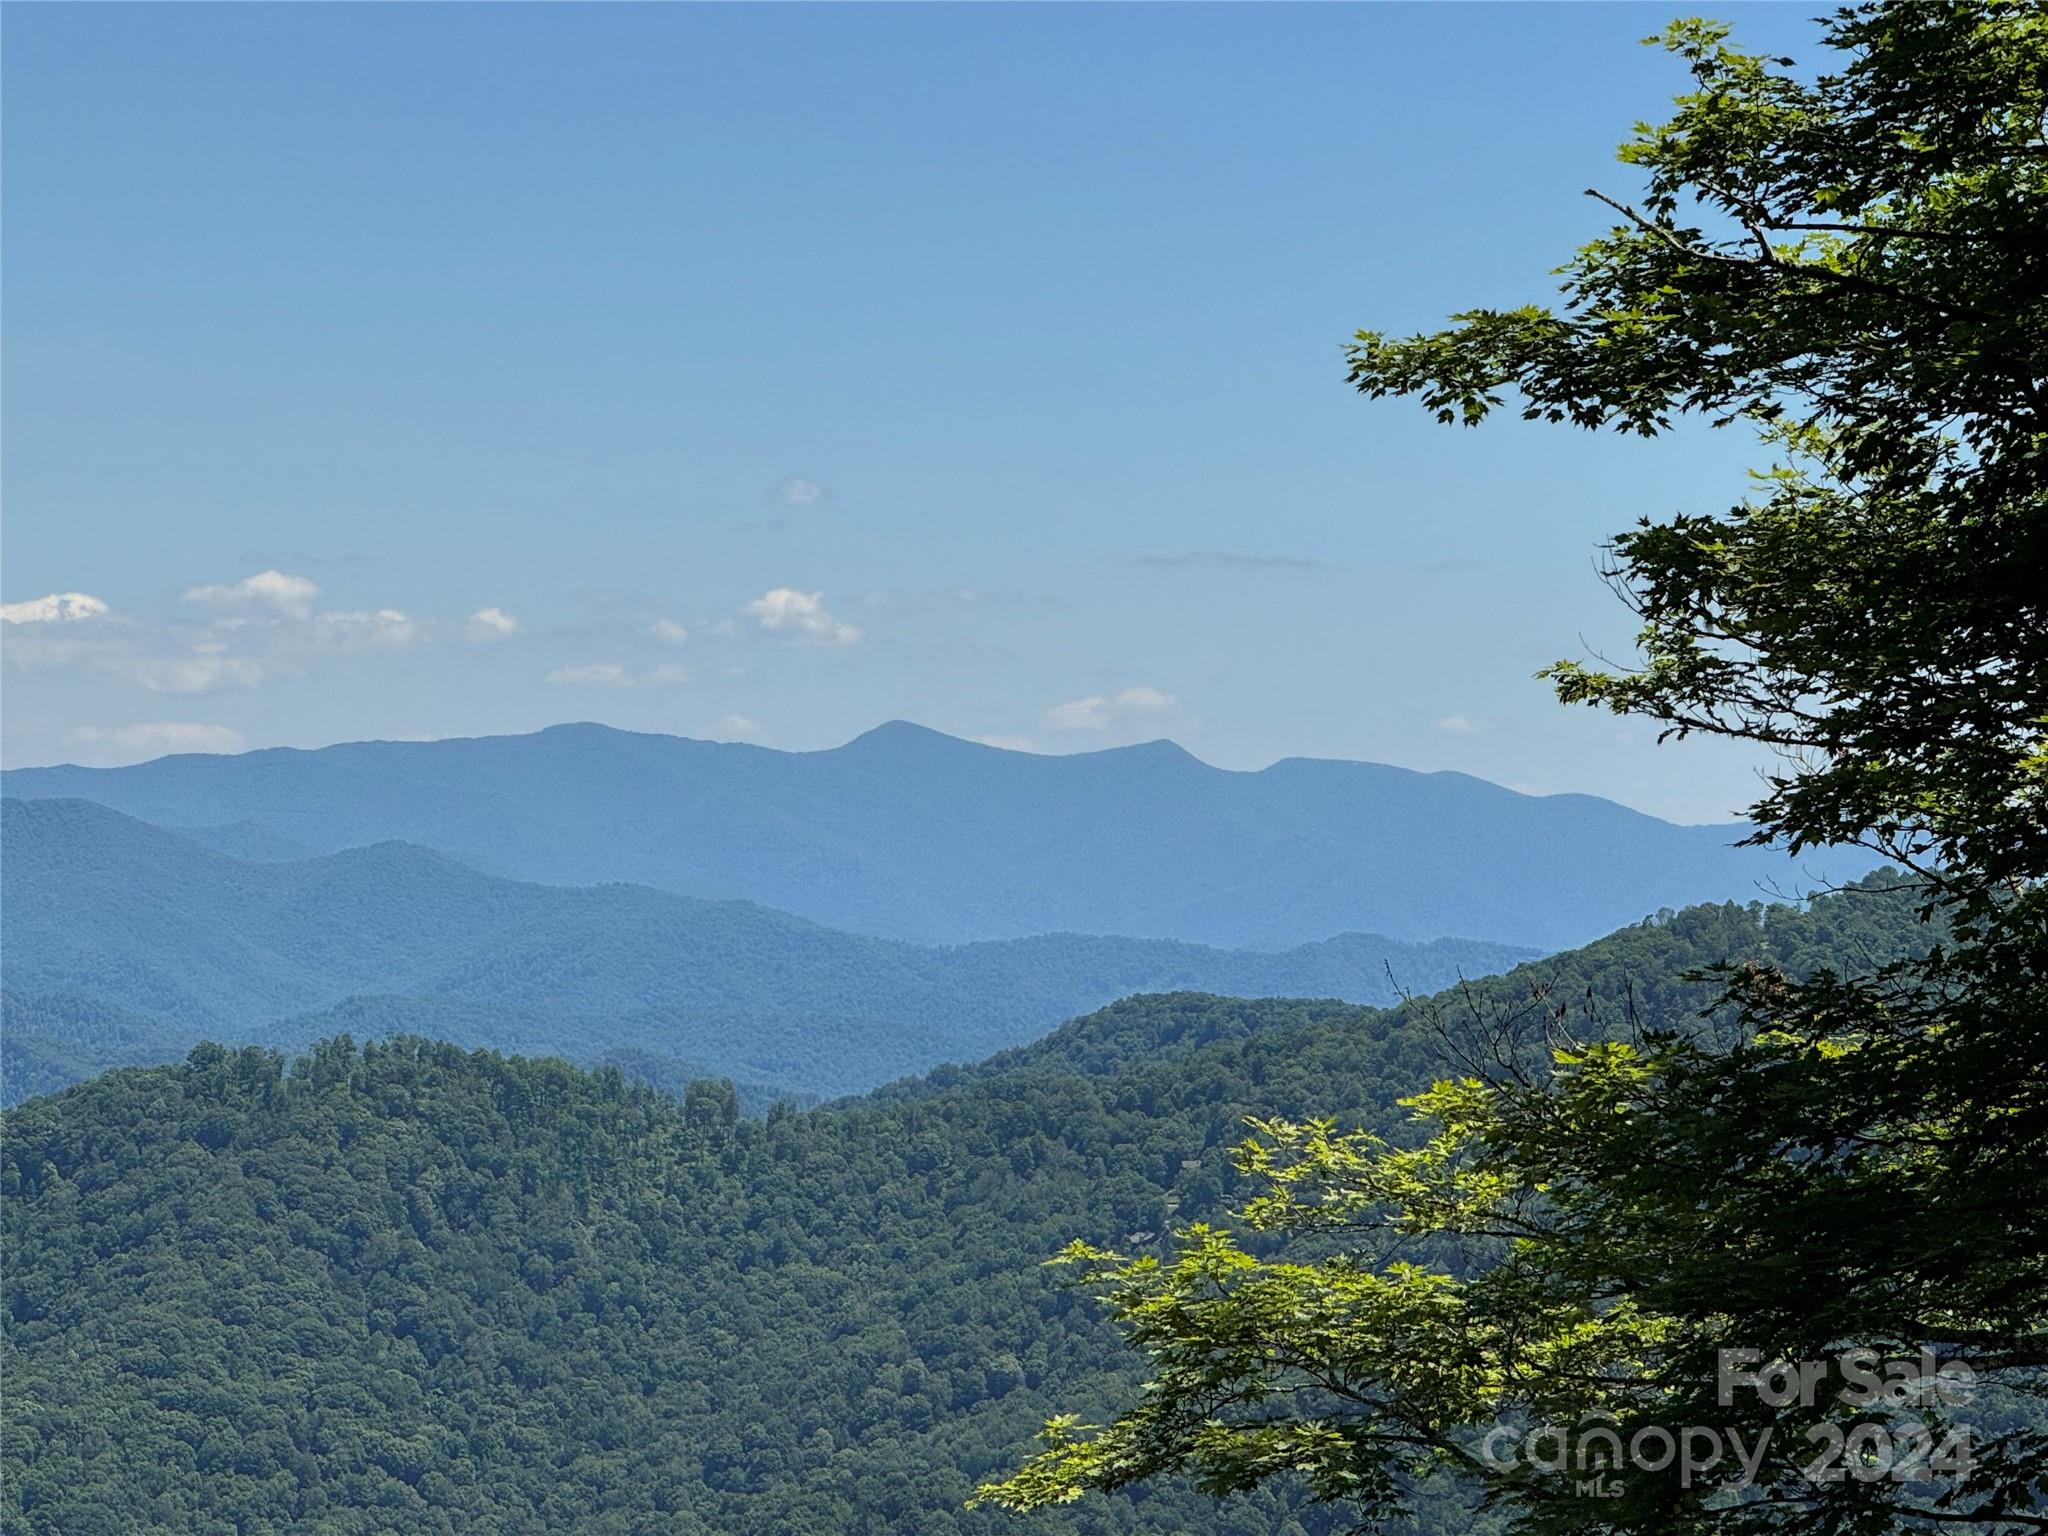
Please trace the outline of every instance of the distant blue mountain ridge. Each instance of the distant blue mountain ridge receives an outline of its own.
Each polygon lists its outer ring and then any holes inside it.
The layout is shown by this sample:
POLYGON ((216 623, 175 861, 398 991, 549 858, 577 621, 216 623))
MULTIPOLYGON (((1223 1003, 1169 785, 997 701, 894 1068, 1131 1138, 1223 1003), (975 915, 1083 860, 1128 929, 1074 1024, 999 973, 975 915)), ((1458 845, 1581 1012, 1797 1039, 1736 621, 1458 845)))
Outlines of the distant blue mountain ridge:
POLYGON ((1589 795, 1527 796, 1469 776, 1355 762, 1289 759, 1253 773, 1215 769, 1168 741, 1067 756, 1005 751, 895 721, 830 751, 790 752, 569 724, 527 735, 174 756, 124 768, 45 767, 6 772, 7 797, 88 799, 245 860, 286 860, 402 840, 504 878, 561 886, 626 881, 696 898, 751 901, 849 931, 937 945, 1067 932, 1178 940, 1225 947, 1286 947, 1356 932, 1411 942, 1453 937, 1550 950, 1581 944, 1659 909, 1709 901, 1782 899, 1866 874, 1877 862, 1859 850, 1809 850, 1796 861, 1776 850, 1734 847, 1741 826, 1678 826, 1589 795))
POLYGON ((948 1061, 969 1061, 1038 1037, 1064 1020, 1133 993, 1192 989, 1243 996, 1302 995, 1375 1003, 1509 968, 1531 952, 1495 943, 1444 939, 1416 945, 1351 934, 1279 951, 1235 951, 1165 940, 1061 934, 928 947, 837 930, 747 901, 708 901, 636 885, 548 886, 482 874, 440 853, 394 841, 296 861, 250 862, 85 800, 5 801, 0 896, 5 911, 0 1058, 8 1098, 50 1089, 110 1066, 175 1059, 201 1038, 295 1050, 329 1035, 426 1034, 470 1046, 620 1063, 660 1082, 728 1075, 764 1095, 844 1095, 948 1061))

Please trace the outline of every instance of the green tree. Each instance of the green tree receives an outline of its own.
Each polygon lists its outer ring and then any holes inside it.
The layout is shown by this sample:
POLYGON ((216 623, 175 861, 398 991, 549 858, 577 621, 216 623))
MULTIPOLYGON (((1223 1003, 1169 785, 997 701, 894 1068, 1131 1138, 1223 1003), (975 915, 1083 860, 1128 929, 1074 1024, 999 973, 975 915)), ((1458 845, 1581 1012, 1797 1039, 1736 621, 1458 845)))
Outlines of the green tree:
POLYGON ((1640 127, 1620 155, 1647 183, 1635 204, 1594 191, 1622 220, 1565 267, 1561 307, 1468 312, 1434 336, 1359 334, 1350 377, 1367 396, 1415 395, 1444 422, 1476 424, 1517 395, 1525 417, 1655 437, 1683 414, 1754 426, 1776 456, 1739 506, 1641 523, 1611 545, 1611 583, 1641 618, 1640 663, 1627 671, 1562 662, 1548 672, 1561 698, 1777 749, 1782 765, 1751 812, 1754 841, 1865 843, 1898 862, 1945 937, 1927 956, 1862 975, 1725 966, 1720 1005, 1700 1030, 1673 1032, 1568 1010, 1476 1010, 1440 1021, 1464 1069, 1412 1101, 1416 1136, 1397 1143, 1323 1122, 1260 1122, 1237 1160, 1265 1189, 1240 1213, 1254 1240, 1197 1226, 1167 1260, 1069 1250, 1150 1368, 1140 1404, 1103 1430, 1055 1419, 1041 1454, 982 1497, 1026 1509, 1176 1471, 1219 1493, 1289 1477, 1377 1518, 1410 1503, 1435 1471, 1471 1475, 1529 1531, 1885 1531, 1956 1526, 2047 1531, 2048 1438, 2038 1406, 2048 1343, 2048 613, 2048 238, 2048 16, 2036 3, 1896 0, 1838 11, 1823 27, 1840 65, 1818 76, 1730 47, 1724 27, 1681 21, 1662 36, 1697 82, 1665 125, 1640 127), (1588 1495, 1598 1458, 1501 1455, 1487 1428, 1595 1424, 1633 1446, 1588 1495), (1858 1404, 1840 1362, 1851 1347, 1888 1359, 1927 1350, 1949 1375, 1910 1401, 1858 1404), (1719 1371, 1748 1360, 1821 1363, 1813 1399, 1781 1402, 1719 1371), (1660 1434, 1687 1428, 1756 1457, 1656 1465, 1660 1434), (1428 1268, 1395 1257, 1419 1234, 1458 1240, 1459 1259, 1428 1268))
MULTIPOLYGON (((746 1536, 818 1531, 994 1536, 1011 1518, 959 1505, 1056 1406, 1104 1414, 1137 1387, 1135 1367, 1097 1312, 1030 1262, 1070 1234, 1123 1242, 1137 1221, 1220 1219, 1234 1179, 1227 1155, 1241 1118, 1334 1113, 1392 1135, 1398 1095, 1427 1086, 1435 1059, 1424 1006, 1379 1012, 1335 1002, 1174 995, 1131 998, 1018 1050, 825 1108, 726 1121, 722 1084, 680 1101, 611 1068, 593 1072, 413 1039, 324 1041, 289 1066, 274 1052, 201 1046, 182 1065, 121 1069, 3 1112, 0 1127, 0 1536, 266 1530, 327 1536, 670 1532, 746 1536)), ((1533 991, 1635 1002, 1652 1018, 1682 1019, 1707 993, 1683 973, 1736 953, 1791 970, 1915 954, 1926 936, 1910 898, 1856 890, 1799 909, 1725 904, 1674 912, 1462 990, 1503 1007, 1533 991)), ((1077 1536, 1336 1536, 1342 1511, 1298 1508, 1285 1487, 1218 1504, 1185 1485, 1160 1485, 1143 1499, 1092 1501, 1033 1524, 1077 1536)), ((1499 1536, 1459 1488, 1420 1508, 1412 1536, 1499 1536)))

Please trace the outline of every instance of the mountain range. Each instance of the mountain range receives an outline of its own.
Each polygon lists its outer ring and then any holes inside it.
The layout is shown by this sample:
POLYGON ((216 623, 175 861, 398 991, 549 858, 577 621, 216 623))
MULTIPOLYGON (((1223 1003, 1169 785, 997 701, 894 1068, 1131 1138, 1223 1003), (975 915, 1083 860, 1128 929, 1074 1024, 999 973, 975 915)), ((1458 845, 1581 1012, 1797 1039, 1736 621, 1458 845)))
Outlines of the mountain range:
MULTIPOLYGON (((1694 908, 1395 1010, 1179 995, 1132 998, 1011 1052, 842 1105, 744 1118, 723 1085, 694 1083, 677 1100, 605 1073, 404 1038, 373 1046, 327 1041, 290 1066, 274 1052, 200 1047, 182 1064, 118 1071, 6 1112, 0 1146, 0 1217, 9 1261, 0 1277, 9 1412, 0 1418, 0 1533, 251 1532, 756 1536, 825 1531, 853 1536, 1336 1536, 1353 1522, 1282 1485, 1218 1500, 1174 1479, 1024 1518, 962 1507, 977 1482, 1013 1466, 1049 1412, 1100 1422, 1132 1402, 1142 1370, 1090 1300, 1042 1262, 1070 1238, 1159 1253, 1162 1233, 1189 1221, 1225 1221, 1250 1188, 1230 1158, 1247 1116, 1319 1116, 1406 1135, 1399 1098, 1456 1069, 1437 1024, 1520 1017, 1590 1036, 1621 1025, 1694 1030, 1715 986, 1702 967, 1753 958, 1803 975, 1824 964, 1861 973, 1930 944, 1912 893, 1879 880, 1803 909, 1694 908)), ((1501 1536, 1509 1519, 1439 1481, 1425 1488, 1408 1536, 1501 1536)), ((1424 1264, 1449 1261, 1431 1239, 1402 1252, 1424 1264)))
POLYGON ((678 1083, 685 1074, 734 1077, 753 1095, 827 1096, 848 1093, 947 1061, 970 1060, 1038 1036, 1065 1019, 1130 993, 1193 988, 1238 995, 1300 994, 1378 1003, 1508 967, 1532 952, 1496 942, 1439 940, 1411 945, 1353 933, 1279 951, 1232 951, 1174 941, 1065 934, 937 947, 846 932, 746 901, 707 901, 638 885, 548 886, 483 874, 441 853, 394 841, 291 861, 253 862, 85 800, 4 801, 4 898, 9 1077, 33 1091, 106 1066, 178 1056, 200 1037, 296 1048, 328 1034, 421 1033, 474 1045, 634 1064, 638 1074, 678 1083))
POLYGON ((3 778, 8 797, 89 799, 245 861, 291 861, 402 840, 505 879, 571 887, 622 881, 703 900, 747 900, 833 927, 930 945, 1082 932, 1236 947, 1286 947, 1359 932, 1412 942, 1455 937, 1548 950, 1583 943, 1659 908, 1703 901, 1749 901, 1853 879, 1874 866, 1859 850, 1812 850, 1796 861, 1774 850, 1733 847, 1741 826, 1677 826, 1592 796, 1528 796, 1458 773, 1422 773, 1370 763, 1287 759, 1255 773, 1219 770, 1166 741, 1064 757, 1002 750, 894 721, 833 750, 795 753, 571 724, 519 736, 176 756, 112 770, 66 766, 10 770, 3 778))

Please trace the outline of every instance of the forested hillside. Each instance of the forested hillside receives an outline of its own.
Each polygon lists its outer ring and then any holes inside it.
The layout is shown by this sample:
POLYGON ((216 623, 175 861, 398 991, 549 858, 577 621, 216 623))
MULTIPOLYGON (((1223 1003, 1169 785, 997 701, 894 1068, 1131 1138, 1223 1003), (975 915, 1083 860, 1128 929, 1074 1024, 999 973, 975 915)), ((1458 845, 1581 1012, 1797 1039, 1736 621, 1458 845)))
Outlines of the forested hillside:
POLYGON ((11 1104, 58 1089, 116 1066, 156 1064, 175 1059, 199 1042, 193 1033, 99 999, 73 994, 28 995, 0 990, 0 1104, 11 1104))
POLYGON ((523 736, 425 742, 356 742, 313 751, 275 749, 234 756, 177 756, 110 771, 63 766, 9 771, 3 779, 9 797, 84 797, 161 826, 192 827, 217 848, 257 857, 336 851, 397 839, 433 848, 492 873, 555 885, 627 880, 701 898, 745 898, 838 927, 931 944, 1075 932, 1280 947, 1361 931, 1399 939, 1478 938, 1548 950, 1585 942, 1661 906, 1758 896, 1867 872, 1872 860, 1857 850, 1810 849, 1796 861, 1761 849, 1733 849, 1741 827, 1679 827, 1587 795, 1527 796, 1465 775, 1292 758, 1253 774, 1215 769, 1168 742, 1060 757, 1001 750, 894 721, 829 752, 793 753, 570 724, 523 736))
MULTIPOLYGON (((630 1078, 679 1095, 688 1081, 714 1077, 732 1081, 745 1110, 758 1114, 777 1101, 807 1107, 825 1096, 789 1081, 754 1078, 634 1042, 637 1025, 652 1029, 659 1021, 644 1015, 621 1024, 618 1041, 603 1031, 604 1020, 583 1021, 573 1038, 565 1034, 563 1018, 548 1010, 455 999, 367 995, 352 997, 329 1009, 264 1022, 248 1032, 266 1046, 291 1055, 342 1033, 362 1041, 409 1033, 471 1048, 542 1056, 568 1052, 578 1065, 617 1067, 630 1078)), ((160 1065, 183 1059, 198 1044, 230 1037, 226 1032, 161 1020, 78 994, 34 994, 0 991, 0 1107, 86 1080, 114 1067, 160 1065)))
POLYGON ((1193 988, 1238 995, 1307 994, 1373 1002, 1502 969, 1530 953, 1505 945, 1447 940, 1412 946, 1355 934, 1276 953, 1226 951, 1167 941, 1061 935, 936 949, 845 933, 746 902, 707 902, 631 885, 560 889, 489 877, 427 850, 393 842, 313 860, 271 863, 241 861, 87 801, 7 801, 5 813, 6 988, 36 1021, 14 1051, 31 1061, 25 1080, 46 1087, 65 1062, 93 1068, 140 1059, 141 1038, 107 1035, 98 1017, 109 1008, 148 1022, 181 1053, 198 1037, 298 1048, 325 1034, 412 1032, 505 1050, 561 1054, 580 1062, 638 1059, 670 1077, 683 1069, 734 1077, 765 1091, 838 1096, 946 1061, 968 1061, 1042 1033, 1063 1019, 1133 992, 1193 988))
MULTIPOLYGON (((1395 1099, 1443 1070, 1429 1002, 1384 1012, 1320 1003, 1250 1003, 1180 995, 1132 999, 1020 1050, 845 1106, 745 1119, 723 1085, 693 1085, 678 1103, 620 1076, 406 1040, 366 1048, 326 1042, 289 1068, 273 1053, 202 1048, 182 1065, 120 1071, 8 1112, 5 1121, 7 1438, 3 1530, 37 1536, 132 1532, 454 1532, 913 1533, 1019 1530, 1300 1536, 1330 1527, 1279 1489, 1220 1505, 1172 1485, 1026 1519, 961 1509, 973 1482, 1006 1466, 1052 1407, 1113 1411, 1136 1389, 1129 1362, 1090 1305, 1034 1262, 1074 1235, 1141 1250, 1174 1224, 1225 1209, 1238 1183, 1226 1155, 1247 1113, 1326 1114, 1392 1128, 1395 1099)), ((1567 1005, 1576 1017, 1684 1024, 1711 994, 1685 973, 1727 957, 1864 967, 1926 945, 1907 896, 1870 889, 1824 899, 1808 911, 1727 906, 1683 911, 1464 989, 1450 1009, 1567 1005)), ((1486 1529, 1447 1488, 1424 1502, 1430 1536, 1486 1529)))

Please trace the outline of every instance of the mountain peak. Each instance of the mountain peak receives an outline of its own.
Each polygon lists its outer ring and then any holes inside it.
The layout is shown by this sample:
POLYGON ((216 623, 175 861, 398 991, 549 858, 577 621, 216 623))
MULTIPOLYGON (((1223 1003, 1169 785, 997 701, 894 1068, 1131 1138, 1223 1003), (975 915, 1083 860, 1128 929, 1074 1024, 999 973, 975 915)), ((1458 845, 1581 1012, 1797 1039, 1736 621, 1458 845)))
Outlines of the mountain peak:
MULTIPOLYGON (((1016 750, 950 734, 901 718, 886 721, 860 734, 829 752, 872 754, 887 752, 902 754, 929 754, 939 752, 980 755, 1003 753, 1016 756, 1016 750)), ((1024 749, 1024 755, 1076 759, 1114 757, 1139 760, 1176 761, 1200 764, 1200 760, 1180 744, 1165 737, 1149 741, 1122 744, 1069 753, 1044 753, 1024 749)))
POLYGON ((1105 750, 1161 762, 1183 762, 1206 767, 1199 758, 1179 743, 1168 738, 1159 738, 1148 741, 1105 750))
POLYGON ((648 733, 628 731, 596 721, 568 721, 545 726, 531 735, 545 739, 579 739, 606 740, 648 733))
POLYGON ((831 751, 843 753, 873 754, 879 752, 903 753, 942 750, 977 750, 979 745, 901 718, 890 720, 871 728, 831 751))

